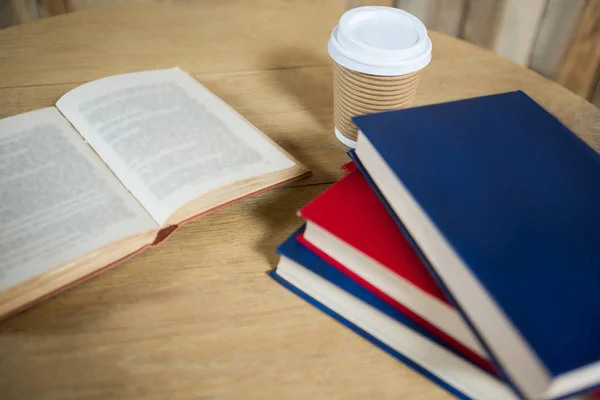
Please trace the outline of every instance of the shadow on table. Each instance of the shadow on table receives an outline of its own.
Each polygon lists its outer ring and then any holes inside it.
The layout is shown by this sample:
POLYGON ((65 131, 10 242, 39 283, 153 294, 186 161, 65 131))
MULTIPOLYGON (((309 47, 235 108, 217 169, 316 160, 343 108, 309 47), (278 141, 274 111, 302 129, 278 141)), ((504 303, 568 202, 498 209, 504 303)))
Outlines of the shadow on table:
POLYGON ((269 58, 269 65, 286 65, 290 59, 294 60, 301 59, 304 66, 283 68, 286 72, 272 75, 286 92, 297 98, 302 107, 308 111, 324 130, 328 132, 333 129, 331 115, 333 108, 333 77, 330 59, 315 54, 307 50, 288 48, 282 48, 274 50, 265 57, 269 58))
POLYGON ((256 240, 256 250, 265 257, 271 270, 275 268, 279 259, 279 255, 275 251, 278 246, 291 234, 303 224, 303 219, 297 215, 297 211, 326 189, 330 185, 324 184, 317 184, 313 185, 298 187, 291 187, 273 190, 268 196, 264 196, 253 211, 253 215, 262 226, 267 228, 262 236, 256 240))
POLYGON ((336 140, 330 141, 333 136, 333 80, 331 60, 308 50, 289 48, 278 48, 264 56, 269 58, 269 65, 285 65, 295 60, 302 60, 300 67, 285 67, 269 76, 273 83, 279 86, 280 90, 293 100, 299 111, 309 114, 312 119, 312 123, 308 123, 311 137, 307 136, 307 132, 298 127, 297 131, 278 138, 277 143, 304 164, 309 167, 312 172, 313 178, 292 183, 290 186, 305 186, 306 184, 331 183, 339 178, 339 174, 332 173, 331 164, 327 169, 327 163, 332 160, 332 156, 342 155, 342 160, 346 159, 345 153, 347 149, 336 140), (318 130, 315 136, 315 125, 318 130))
MULTIPOLYGON (((287 237, 302 225, 303 220, 296 215, 299 210, 325 189, 339 177, 332 175, 332 171, 323 165, 323 158, 333 151, 342 153, 346 150, 335 141, 335 149, 325 148, 329 145, 318 142, 308 142, 302 137, 307 133, 300 130, 277 140, 279 145, 311 169, 314 178, 297 181, 284 188, 275 190, 261 199, 253 213, 263 226, 268 228, 263 236, 256 241, 257 251, 264 255, 271 269, 276 267, 279 257, 274 251, 287 237)), ((299 67, 285 67, 270 76, 284 93, 295 98, 299 108, 307 112, 317 124, 323 135, 330 135, 333 131, 333 79, 330 59, 306 50, 291 48, 278 48, 265 55, 269 65, 303 65, 299 67)))

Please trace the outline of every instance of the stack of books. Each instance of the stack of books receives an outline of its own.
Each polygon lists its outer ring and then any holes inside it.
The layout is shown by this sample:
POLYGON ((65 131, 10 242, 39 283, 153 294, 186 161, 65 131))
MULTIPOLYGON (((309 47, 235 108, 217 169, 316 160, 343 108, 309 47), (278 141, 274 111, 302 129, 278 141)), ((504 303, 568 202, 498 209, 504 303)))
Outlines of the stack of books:
POLYGON ((514 92, 363 116, 354 119, 360 130, 356 148, 349 153, 354 162, 346 166, 346 175, 299 212, 307 223, 279 246, 280 261, 272 276, 290 290, 460 398, 471 399, 559 399, 590 393, 600 382, 600 156, 523 92, 514 92))

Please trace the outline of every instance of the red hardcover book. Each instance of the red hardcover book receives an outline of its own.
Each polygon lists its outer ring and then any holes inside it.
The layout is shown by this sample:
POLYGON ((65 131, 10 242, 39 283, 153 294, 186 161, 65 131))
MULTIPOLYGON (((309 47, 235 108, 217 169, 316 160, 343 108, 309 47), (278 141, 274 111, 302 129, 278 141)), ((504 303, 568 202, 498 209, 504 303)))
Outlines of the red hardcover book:
POLYGON ((442 292, 396 224, 360 172, 350 165, 348 173, 340 180, 302 209, 299 214, 307 220, 306 230, 298 240, 321 257, 384 300, 401 311, 469 359, 490 372, 495 373, 486 353, 456 310, 446 300, 442 292))

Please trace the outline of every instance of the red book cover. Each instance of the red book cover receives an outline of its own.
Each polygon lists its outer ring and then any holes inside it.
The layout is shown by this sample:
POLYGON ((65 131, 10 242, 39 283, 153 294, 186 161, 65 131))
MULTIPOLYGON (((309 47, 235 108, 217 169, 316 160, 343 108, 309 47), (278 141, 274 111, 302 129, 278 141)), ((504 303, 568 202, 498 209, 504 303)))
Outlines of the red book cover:
MULTIPOLYGON (((338 182, 333 185, 301 210, 300 215, 310 222, 315 224, 394 272, 439 301, 449 304, 442 292, 396 224, 360 172, 350 166, 348 173, 338 182)), ((328 255, 302 236, 298 239, 308 248, 379 297, 405 314, 438 337, 448 345, 478 365, 495 375, 495 370, 490 362, 397 301, 328 255)))
POLYGON ((440 300, 449 304, 442 292, 396 224, 360 172, 356 169, 350 171, 339 181, 333 185, 301 210, 300 215, 304 218, 318 225, 340 239, 403 277, 421 289, 440 300))

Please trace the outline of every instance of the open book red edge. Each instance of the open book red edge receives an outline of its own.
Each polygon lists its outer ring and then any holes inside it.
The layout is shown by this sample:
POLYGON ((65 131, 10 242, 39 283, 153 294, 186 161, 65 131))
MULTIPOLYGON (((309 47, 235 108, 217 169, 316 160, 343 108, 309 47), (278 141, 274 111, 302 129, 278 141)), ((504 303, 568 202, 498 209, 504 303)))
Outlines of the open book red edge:
POLYGON ((307 170, 304 174, 282 181, 230 201, 187 219, 177 224, 162 228, 157 234, 156 238, 153 243, 146 245, 131 253, 89 274, 71 282, 70 283, 43 295, 1 316, 0 321, 5 320, 22 312, 69 289, 103 273, 132 258, 150 248, 155 247, 163 243, 185 224, 192 222, 199 218, 220 210, 228 206, 261 194, 273 189, 284 186, 289 183, 312 175, 311 171, 307 170))

